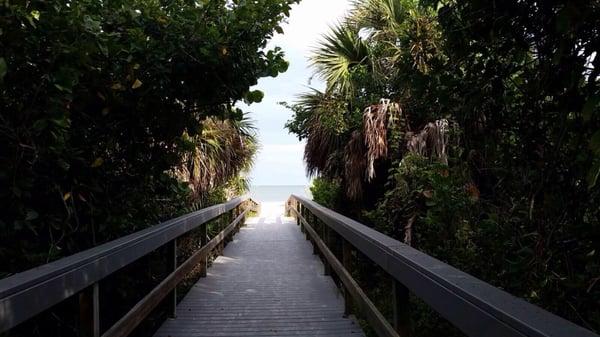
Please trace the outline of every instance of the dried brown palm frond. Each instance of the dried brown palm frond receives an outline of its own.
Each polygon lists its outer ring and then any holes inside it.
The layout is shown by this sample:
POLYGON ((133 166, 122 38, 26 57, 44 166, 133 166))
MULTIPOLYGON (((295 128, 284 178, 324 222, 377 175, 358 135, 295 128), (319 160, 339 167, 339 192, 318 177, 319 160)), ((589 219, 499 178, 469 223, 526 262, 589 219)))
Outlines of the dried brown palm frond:
POLYGON ((241 121, 223 120, 211 117, 202 122, 202 133, 196 137, 187 139, 194 144, 194 150, 185 156, 182 164, 173 174, 180 180, 188 183, 197 198, 216 186, 222 185, 240 174, 249 170, 258 147, 255 131, 249 120, 245 119, 241 121))
POLYGON ((352 134, 350 139, 344 149, 344 160, 345 164, 344 168, 344 172, 346 188, 346 195, 352 200, 360 200, 363 192, 364 175, 367 167, 367 149, 364 142, 364 135, 359 131, 354 131, 352 134))
POLYGON ((441 119, 426 125, 421 132, 415 134, 411 132, 407 133, 407 144, 406 144, 408 151, 427 157, 434 158, 445 164, 448 164, 447 149, 449 138, 450 124, 448 120, 444 119, 441 119))
POLYGON ((388 132, 389 122, 396 120, 401 113, 400 104, 392 102, 388 99, 382 99, 378 105, 374 105, 366 108, 363 115, 364 141, 368 149, 367 158, 368 163, 366 173, 368 182, 375 177, 375 161, 381 158, 386 158, 388 154, 388 132))
POLYGON ((307 172, 309 176, 314 176, 319 173, 326 174, 336 169, 335 166, 340 164, 334 160, 335 154, 342 148, 340 136, 330 128, 322 122, 320 115, 314 113, 310 118, 307 124, 307 140, 305 148, 304 156, 307 172))
POLYGON ((429 13, 417 13, 411 17, 411 23, 412 27, 409 31, 410 41, 410 54, 413 60, 413 65, 415 68, 423 73, 428 73, 430 68, 429 65, 431 61, 438 53, 438 47, 440 39, 441 39, 440 30, 437 24, 437 19, 429 13))

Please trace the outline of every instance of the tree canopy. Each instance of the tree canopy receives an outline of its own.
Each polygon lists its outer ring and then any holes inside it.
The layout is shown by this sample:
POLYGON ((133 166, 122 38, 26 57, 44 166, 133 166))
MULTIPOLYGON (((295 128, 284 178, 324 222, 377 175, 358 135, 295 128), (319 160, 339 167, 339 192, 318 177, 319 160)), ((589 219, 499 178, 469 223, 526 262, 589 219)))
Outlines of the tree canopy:
MULTIPOLYGON (((309 172, 320 177, 314 189, 323 203, 337 203, 337 208, 436 257, 590 329, 600 329, 598 276, 600 272, 597 246, 600 241, 600 57, 600 6, 597 1, 475 1, 359 0, 342 23, 323 38, 312 57, 316 74, 327 81, 327 90, 306 92, 291 108, 296 114, 288 124, 289 130, 307 141, 305 156, 309 172)), ((432 316, 416 309, 418 335, 447 335, 446 325, 434 322, 432 316)))
POLYGON ((83 0, 79 1, 1 1, 0 6, 0 201, 3 205, 0 220, 1 274, 12 273, 83 249, 185 211, 187 207, 201 201, 201 196, 235 178, 249 163, 257 146, 243 112, 235 107, 237 101, 252 103, 262 100, 262 92, 249 90, 261 77, 276 76, 288 68, 280 48, 267 49, 267 41, 277 32, 295 0, 219 1, 156 0, 112 1, 83 0), (198 157, 222 164, 196 168, 194 195, 187 182, 177 179, 177 172, 198 157), (199 184, 200 175, 211 182, 199 184), (233 144, 230 139, 246 134, 233 144))

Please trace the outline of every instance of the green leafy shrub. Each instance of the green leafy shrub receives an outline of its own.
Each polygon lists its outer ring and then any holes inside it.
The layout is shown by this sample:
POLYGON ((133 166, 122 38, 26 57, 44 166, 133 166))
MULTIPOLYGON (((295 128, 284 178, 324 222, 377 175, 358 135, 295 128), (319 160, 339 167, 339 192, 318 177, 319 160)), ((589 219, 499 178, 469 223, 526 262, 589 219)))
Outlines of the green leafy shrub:
POLYGON ((338 207, 341 199, 341 190, 339 182, 335 180, 322 177, 316 177, 312 182, 310 189, 312 196, 313 200, 323 206, 330 208, 334 208, 338 207))
POLYGON ((260 101, 262 93, 248 90, 260 77, 275 76, 288 68, 281 49, 266 50, 267 42, 287 15, 294 0, 265 0, 249 2, 203 1, 83 1, 0 1, 0 201, 4 205, 0 223, 0 275, 10 274, 81 250, 179 214, 190 201, 190 190, 170 174, 195 147, 183 136, 194 137, 202 133, 202 122, 210 115, 220 119, 243 120, 243 113, 233 107, 237 100, 260 101))
POLYGON ((385 194, 377 204, 375 210, 365 213, 366 218, 380 231, 409 244, 431 255, 438 257, 458 267, 471 266, 479 257, 474 247, 473 239, 478 228, 474 223, 477 206, 476 196, 468 195, 468 184, 460 169, 453 169, 447 165, 441 164, 416 154, 408 154, 391 170, 385 194), (446 254, 451 250, 453 254, 446 254))

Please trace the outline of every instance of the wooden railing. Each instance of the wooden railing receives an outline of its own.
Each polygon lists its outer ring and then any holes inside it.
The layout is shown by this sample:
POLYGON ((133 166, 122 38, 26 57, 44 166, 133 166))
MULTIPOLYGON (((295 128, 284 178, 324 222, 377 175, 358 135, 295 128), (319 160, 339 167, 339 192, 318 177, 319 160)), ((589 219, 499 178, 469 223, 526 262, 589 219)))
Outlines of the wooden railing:
POLYGON ((409 293, 419 298, 468 336, 503 337, 517 336, 556 337, 599 337, 596 334, 505 292, 383 234, 305 198, 293 195, 286 204, 288 214, 293 215, 324 261, 326 276, 333 272, 340 281, 346 304, 347 314, 355 306, 366 319, 379 336, 410 336, 409 293), (392 293, 393 309, 393 318, 391 323, 383 316, 352 276, 354 249, 386 272, 394 280, 392 293))
POLYGON ((230 240, 242 224, 247 213, 258 206, 254 201, 237 198, 226 203, 210 207, 160 224, 68 257, 56 261, 0 280, 0 333, 7 331, 75 295, 79 295, 80 314, 86 322, 80 325, 89 331, 79 331, 77 335, 98 337, 127 336, 139 325, 158 304, 167 300, 171 317, 175 315, 177 294, 176 287, 192 270, 200 265, 202 277, 206 275, 207 257, 215 251, 221 251, 226 241, 230 240), (101 331, 100 302, 100 288, 104 279, 123 268, 164 246, 168 248, 167 262, 170 274, 148 293, 119 320, 105 331, 101 331), (200 230, 198 249, 182 263, 177 263, 177 239, 194 230, 200 230), (230 222, 227 226, 219 225, 217 233, 209 241, 207 233, 207 222, 226 215, 230 222))

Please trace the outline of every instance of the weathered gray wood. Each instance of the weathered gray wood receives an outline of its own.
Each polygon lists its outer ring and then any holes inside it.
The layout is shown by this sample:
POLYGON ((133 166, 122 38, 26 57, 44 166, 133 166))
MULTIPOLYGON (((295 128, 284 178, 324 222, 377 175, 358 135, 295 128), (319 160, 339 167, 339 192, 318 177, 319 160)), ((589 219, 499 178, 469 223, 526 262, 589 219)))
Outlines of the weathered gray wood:
POLYGON ((396 280, 394 279, 392 280, 393 318, 393 325, 398 334, 402 337, 409 337, 411 334, 410 315, 409 304, 409 292, 407 288, 396 280))
POLYGON ((238 198, 229 202, 204 209, 160 224, 85 251, 27 271, 0 280, 0 333, 9 329, 88 287, 116 271, 153 251, 174 239, 196 228, 203 223, 229 211, 240 204, 242 200, 238 198))
POLYGON ((243 218, 245 213, 239 216, 228 226, 211 240, 205 246, 201 248, 183 263, 172 273, 167 277, 147 295, 141 300, 124 316, 107 331, 101 337, 124 337, 131 333, 148 315, 177 285, 182 280, 193 270, 203 257, 207 256, 212 250, 217 249, 220 244, 224 241, 225 237, 231 233, 237 225, 243 218))
POLYGON ((334 230, 357 249, 401 283, 459 329, 470 336, 506 337, 513 336, 552 337, 598 337, 598 335, 588 330, 507 293, 398 241, 303 197, 291 196, 299 203, 321 219, 325 224, 334 230))
MULTIPOLYGON (((177 238, 168 243, 167 246, 168 254, 167 259, 168 267, 167 265, 168 270, 172 273, 176 271, 177 267, 177 238)), ((167 297, 169 318, 175 318, 177 314, 176 310, 177 302, 177 287, 174 287, 167 297)))
MULTIPOLYGON (((352 254, 352 246, 344 239, 342 239, 342 246, 343 244, 342 250, 343 260, 342 262, 344 267, 348 272, 351 276, 353 271, 352 254)), ((353 304, 352 297, 348 289, 344 286, 343 288, 345 307, 344 313, 346 316, 352 314, 352 308, 353 304)))
POLYGON ((319 259, 311 254, 310 243, 304 240, 294 220, 278 217, 262 216, 258 218, 249 218, 234 240, 225 248, 224 255, 217 258, 208 272, 208 277, 200 279, 178 306, 178 318, 166 321, 158 331, 155 337, 222 336, 364 336, 359 326, 350 319, 343 317, 343 301, 331 279, 322 275, 323 266, 319 259))
POLYGON ((377 332, 378 336, 399 337, 395 330, 371 301, 358 284, 326 245, 324 241, 320 239, 317 233, 306 220, 297 214, 305 225, 305 229, 327 261, 340 279, 344 286, 352 296, 358 308, 365 316, 375 331, 377 332))
POLYGON ((80 321, 80 335, 84 337, 100 337, 100 329, 99 284, 96 283, 80 292, 79 299, 80 321))
MULTIPOLYGON (((333 246, 332 235, 331 231, 329 227, 323 224, 322 226, 321 224, 322 230, 322 234, 321 236, 323 240, 325 245, 329 248, 330 251, 333 251, 333 246)), ((324 258, 324 275, 329 276, 331 275, 331 265, 326 258, 325 260, 324 258)))
MULTIPOLYGON (((201 245, 199 246, 203 247, 207 244, 208 240, 207 224, 205 223, 206 224, 202 224, 199 230, 200 240, 201 245)), ((202 256, 199 263, 200 267, 200 277, 206 277, 207 273, 208 263, 208 256, 202 256)))

